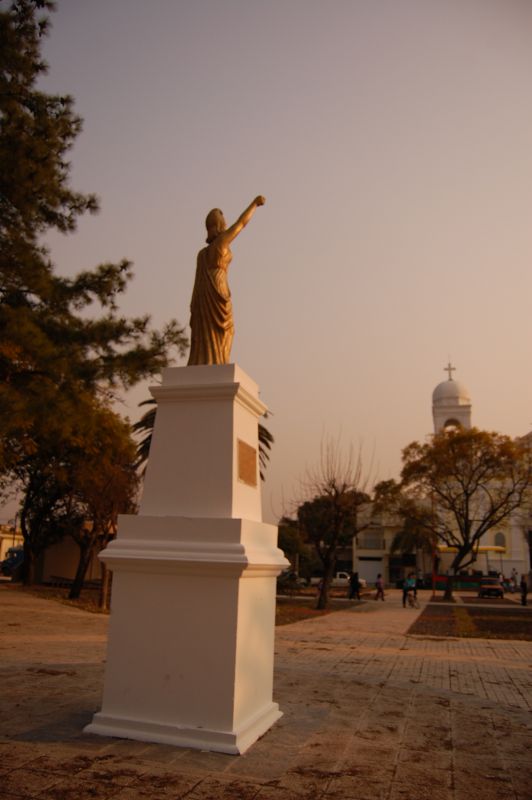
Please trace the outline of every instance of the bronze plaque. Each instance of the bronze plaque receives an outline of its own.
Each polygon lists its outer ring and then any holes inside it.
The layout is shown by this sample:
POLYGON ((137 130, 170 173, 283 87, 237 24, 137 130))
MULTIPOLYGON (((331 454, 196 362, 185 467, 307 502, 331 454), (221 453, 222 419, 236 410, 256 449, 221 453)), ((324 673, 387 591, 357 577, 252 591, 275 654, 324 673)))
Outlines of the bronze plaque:
POLYGON ((237 440, 238 448, 238 479, 250 486, 257 487, 257 453, 256 449, 239 439, 237 440))

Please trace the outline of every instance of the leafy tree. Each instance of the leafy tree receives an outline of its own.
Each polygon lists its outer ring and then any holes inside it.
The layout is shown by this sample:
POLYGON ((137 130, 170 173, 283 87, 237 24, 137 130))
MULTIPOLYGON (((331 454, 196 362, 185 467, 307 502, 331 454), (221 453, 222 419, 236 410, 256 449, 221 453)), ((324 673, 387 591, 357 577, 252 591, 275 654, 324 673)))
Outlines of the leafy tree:
POLYGON ((141 402, 139 406, 150 406, 142 416, 133 426, 133 431, 142 437, 139 441, 137 447, 137 464, 144 474, 146 470, 150 452, 157 407, 155 398, 150 398, 141 402))
POLYGON ((429 556, 432 564, 435 554, 436 540, 433 532, 427 527, 431 519, 430 512, 423 514, 423 509, 417 509, 417 514, 413 515, 409 515, 404 518, 402 529, 395 534, 392 540, 390 548, 391 553, 415 553, 429 556))
MULTIPOLYGON (((258 426, 259 461, 259 471, 261 480, 264 481, 266 469, 270 458, 270 452, 274 443, 274 438, 270 431, 259 421, 258 426)), ((269 415, 267 411, 263 416, 266 420, 269 415)))
POLYGON ((434 511, 430 504, 419 502, 408 494, 402 485, 392 479, 376 484, 374 491, 374 501, 372 505, 372 519, 377 518, 383 514, 392 514, 403 526, 393 537, 390 548, 391 553, 411 554, 420 552, 433 558, 437 542, 434 530, 434 511))
POLYGON ((370 497, 365 490, 368 480, 363 475, 363 467, 360 451, 355 462, 352 451, 343 459, 337 442, 330 441, 322 446, 319 466, 308 474, 305 486, 310 498, 300 504, 297 510, 297 517, 300 528, 307 541, 312 545, 321 564, 324 576, 322 581, 317 604, 317 609, 324 609, 328 606, 330 586, 336 570, 337 556, 339 548, 348 546, 356 535, 367 527, 368 521, 361 522, 360 510, 370 502, 370 497))
POLYGON ((293 566, 295 559, 301 552, 304 546, 297 521, 285 516, 279 521, 278 532, 278 545, 293 566))
MULTIPOLYGON (((41 57, 41 42, 49 27, 48 17, 40 19, 38 13, 51 11, 55 5, 47 0, 21 0, 0 6, 0 474, 4 490, 14 479, 23 493, 23 513, 35 532, 39 524, 44 542, 63 515, 60 496, 49 504, 61 485, 61 459, 75 441, 82 411, 96 398, 102 403, 110 402, 116 393, 157 372, 169 363, 172 348, 184 355, 187 343, 182 328, 173 320, 160 332, 151 329, 149 316, 128 319, 118 314, 118 300, 132 279, 132 265, 125 260, 117 264, 104 264, 70 278, 57 275, 41 237, 52 229, 67 233, 75 230, 79 215, 98 210, 96 196, 78 193, 70 187, 68 153, 81 129, 81 120, 74 112, 72 97, 39 92, 36 82, 47 69, 41 57), (54 491, 45 492, 45 500, 38 497, 44 483, 54 483, 54 491)), ((39 537, 32 533, 27 541, 28 557, 39 537)))
POLYGON ((116 534, 118 515, 135 512, 139 478, 136 468, 136 447, 131 435, 130 426, 115 414, 104 408, 96 408, 88 439, 89 449, 78 450, 71 466, 71 493, 78 520, 82 520, 82 524, 73 526, 70 533, 80 548, 80 559, 69 597, 73 599, 78 598, 82 588, 88 566, 93 555, 103 549, 116 534))
POLYGON ((314 570, 319 564, 313 548, 305 541, 300 529, 298 521, 285 516, 279 521, 278 532, 278 545, 286 557, 290 562, 294 571, 296 571, 299 577, 309 580, 314 570))
POLYGON ((82 524, 82 520, 76 517, 72 504, 68 473, 65 464, 64 454, 57 446, 45 453, 42 449, 24 464, 18 461, 17 467, 21 482, 24 486, 24 492, 20 510, 20 523, 24 545, 24 560, 21 572, 21 579, 26 583, 33 583, 35 561, 47 546, 61 539, 74 527, 82 524))
MULTIPOLYGON (((440 542, 455 550, 451 566, 452 575, 448 581, 447 596, 452 596, 452 576, 476 561, 481 540, 488 531, 499 525, 524 504, 532 482, 532 461, 530 447, 501 434, 472 429, 457 428, 444 431, 425 443, 414 442, 403 450, 402 484, 417 505, 417 523, 440 542)), ((412 502, 411 509, 415 510, 416 504, 412 502)))
POLYGON ((119 513, 131 510, 139 480, 135 468, 135 446, 128 423, 89 396, 78 409, 76 429, 67 436, 40 436, 36 450, 17 462, 11 474, 24 490, 20 516, 25 555, 22 576, 26 583, 34 582, 34 562, 48 545, 68 535, 72 536, 80 547, 80 561, 74 588, 78 595, 91 556, 98 545, 104 546, 119 513))

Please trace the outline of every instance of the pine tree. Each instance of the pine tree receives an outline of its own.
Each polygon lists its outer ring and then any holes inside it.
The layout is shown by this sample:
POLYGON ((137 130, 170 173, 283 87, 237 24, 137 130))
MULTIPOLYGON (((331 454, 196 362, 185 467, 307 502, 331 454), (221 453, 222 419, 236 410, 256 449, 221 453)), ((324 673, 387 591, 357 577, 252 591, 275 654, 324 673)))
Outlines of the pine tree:
POLYGON ((98 211, 97 197, 76 192, 70 185, 68 154, 83 125, 70 96, 50 95, 37 89, 37 81, 47 68, 41 57, 41 43, 49 28, 48 14, 55 6, 48 0, 16 0, 6 10, 0 2, 0 467, 4 485, 26 473, 31 461, 42 464, 42 454, 54 448, 68 447, 79 426, 81 410, 97 396, 99 402, 109 402, 118 391, 156 373, 169 363, 173 347, 183 355, 187 345, 183 330, 176 321, 170 321, 161 333, 151 328, 149 316, 129 319, 120 315, 117 302, 133 277, 131 263, 125 260, 117 264, 106 263, 68 279, 57 274, 42 238, 47 231, 73 232, 80 214, 98 211))

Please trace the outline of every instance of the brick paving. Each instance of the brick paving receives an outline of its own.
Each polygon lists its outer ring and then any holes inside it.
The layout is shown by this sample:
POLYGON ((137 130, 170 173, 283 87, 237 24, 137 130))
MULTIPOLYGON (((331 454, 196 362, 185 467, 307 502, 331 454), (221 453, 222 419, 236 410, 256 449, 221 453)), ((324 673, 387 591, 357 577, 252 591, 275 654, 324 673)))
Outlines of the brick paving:
POLYGON ((0 799, 5 800, 161 800, 230 800, 330 800, 471 800, 478 791, 484 800, 532 800, 532 642, 414 637, 405 633, 420 611, 402 608, 399 591, 388 592, 385 603, 369 601, 341 612, 277 629, 274 697, 284 712, 283 718, 243 756, 237 757, 173 747, 86 735, 81 731, 100 707, 108 618, 31 596, 8 583, 0 586, 0 709, 0 799))

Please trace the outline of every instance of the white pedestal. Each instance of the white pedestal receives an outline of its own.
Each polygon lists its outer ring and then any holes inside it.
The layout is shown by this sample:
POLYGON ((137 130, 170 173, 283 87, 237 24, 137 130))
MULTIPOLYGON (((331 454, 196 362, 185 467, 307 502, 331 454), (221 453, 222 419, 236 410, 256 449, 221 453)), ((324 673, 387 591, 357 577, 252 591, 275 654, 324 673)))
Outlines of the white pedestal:
POLYGON ((199 517, 262 519, 259 467, 257 458, 258 444, 258 419, 267 409, 258 397, 258 387, 236 364, 211 366, 197 366, 164 369, 162 386, 150 389, 157 402, 157 414, 140 513, 161 516, 171 515, 199 517), (250 464, 239 461, 239 451, 251 460, 251 449, 255 452, 255 474, 239 477, 239 471, 248 469, 250 464))
POLYGON ((259 402, 257 387, 236 365, 175 368, 164 372, 162 386, 151 391, 159 402, 147 477, 139 516, 121 516, 118 536, 100 556, 114 572, 112 609, 102 709, 85 730, 92 733, 172 744, 235 754, 243 752, 282 715, 272 697, 276 576, 287 563, 277 545, 277 527, 261 523, 257 422, 265 407, 259 402))

